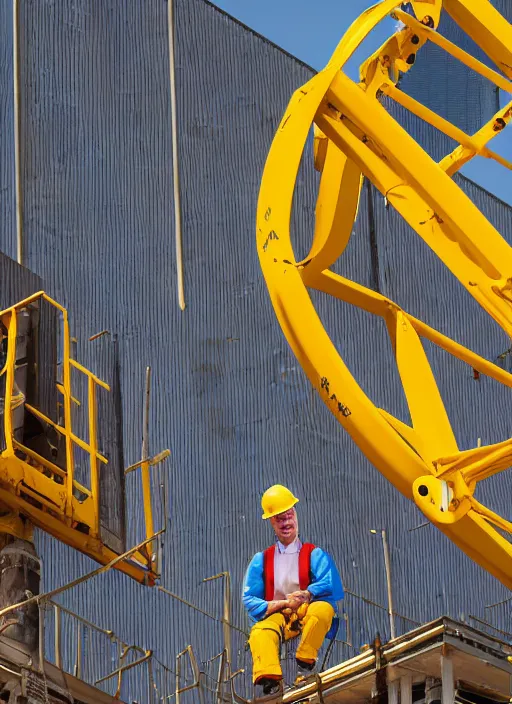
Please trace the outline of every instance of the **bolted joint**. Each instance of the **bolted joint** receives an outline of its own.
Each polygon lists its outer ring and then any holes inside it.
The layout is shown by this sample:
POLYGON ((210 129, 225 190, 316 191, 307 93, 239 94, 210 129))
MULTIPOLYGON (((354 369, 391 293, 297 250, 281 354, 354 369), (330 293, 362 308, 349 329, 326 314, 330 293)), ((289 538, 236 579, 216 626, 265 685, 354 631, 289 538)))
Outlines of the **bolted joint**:
POLYGON ((452 524, 461 519, 468 512, 471 507, 469 500, 471 493, 459 471, 451 477, 449 482, 431 475, 421 477, 415 480, 413 487, 413 497, 416 504, 430 521, 441 524, 452 524))

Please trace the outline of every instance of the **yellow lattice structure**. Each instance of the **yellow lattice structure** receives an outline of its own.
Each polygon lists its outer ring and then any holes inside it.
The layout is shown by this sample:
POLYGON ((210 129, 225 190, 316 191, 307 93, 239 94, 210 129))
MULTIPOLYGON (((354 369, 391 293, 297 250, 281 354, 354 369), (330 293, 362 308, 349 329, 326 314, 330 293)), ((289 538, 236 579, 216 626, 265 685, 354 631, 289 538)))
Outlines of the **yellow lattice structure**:
POLYGON ((420 338, 426 338, 480 372, 511 388, 512 375, 406 313, 394 302, 329 270, 345 249, 355 222, 363 176, 368 178, 508 335, 512 335, 512 249, 450 177, 475 155, 494 159, 510 170, 512 165, 487 146, 512 118, 512 104, 501 110, 473 136, 465 133, 398 89, 399 75, 411 69, 420 48, 429 40, 508 93, 512 92, 512 27, 487 0, 419 0, 409 3, 410 14, 395 0, 384 0, 365 12, 352 26, 338 46, 327 67, 294 94, 274 138, 264 172, 257 211, 257 244, 261 264, 277 317, 294 352, 325 403, 376 468, 406 496, 413 499, 427 517, 475 561, 508 586, 512 588, 512 546, 500 531, 512 532, 512 525, 473 498, 477 482, 505 469, 512 463, 512 441, 460 452, 420 338), (310 287, 385 318, 413 424, 409 426, 374 405, 354 380, 324 329, 307 291, 310 287), (315 166, 321 173, 313 241, 309 254, 302 262, 295 259, 289 235, 293 192, 302 154, 312 123, 315 127, 315 166), (437 164, 387 112, 378 98, 383 93, 455 140, 460 145, 437 164), (404 25, 361 68, 360 84, 355 84, 341 69, 374 26, 390 15, 404 25), (500 71, 494 71, 438 34, 437 29, 443 9, 481 47, 500 71))

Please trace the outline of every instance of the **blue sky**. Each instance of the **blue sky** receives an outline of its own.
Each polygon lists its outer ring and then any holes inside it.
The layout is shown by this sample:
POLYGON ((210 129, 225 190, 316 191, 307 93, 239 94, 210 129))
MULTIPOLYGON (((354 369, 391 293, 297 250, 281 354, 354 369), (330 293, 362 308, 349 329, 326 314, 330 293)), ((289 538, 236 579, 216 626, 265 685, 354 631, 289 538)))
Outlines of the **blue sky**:
MULTIPOLYGON (((321 69, 327 62, 340 38, 353 21, 371 4, 373 0, 316 0, 313 6, 310 0, 213 0, 217 5, 244 23, 316 69, 321 69)), ((512 172, 484 158, 477 158, 463 169, 464 174, 512 205, 512 172)), ((378 28, 354 57, 346 70, 355 79, 359 64, 394 31, 394 22, 389 20, 378 28)), ((512 162, 512 125, 491 143, 491 148, 512 162)), ((503 104, 512 99, 512 95, 502 95, 503 104)))

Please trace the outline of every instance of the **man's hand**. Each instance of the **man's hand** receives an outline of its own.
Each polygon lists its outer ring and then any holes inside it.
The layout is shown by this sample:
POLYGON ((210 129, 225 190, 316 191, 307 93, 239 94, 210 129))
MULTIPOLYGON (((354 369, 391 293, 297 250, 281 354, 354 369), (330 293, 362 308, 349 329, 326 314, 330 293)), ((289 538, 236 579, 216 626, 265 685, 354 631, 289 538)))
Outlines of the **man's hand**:
POLYGON ((268 606, 265 615, 266 617, 278 612, 280 612, 287 608, 291 608, 290 600, 286 599, 287 600, 275 600, 268 602, 268 606))
POLYGON ((297 611, 297 610, 302 604, 307 603, 311 600, 311 595, 309 591, 305 590, 300 590, 287 595, 287 599, 290 607, 293 611, 297 611))

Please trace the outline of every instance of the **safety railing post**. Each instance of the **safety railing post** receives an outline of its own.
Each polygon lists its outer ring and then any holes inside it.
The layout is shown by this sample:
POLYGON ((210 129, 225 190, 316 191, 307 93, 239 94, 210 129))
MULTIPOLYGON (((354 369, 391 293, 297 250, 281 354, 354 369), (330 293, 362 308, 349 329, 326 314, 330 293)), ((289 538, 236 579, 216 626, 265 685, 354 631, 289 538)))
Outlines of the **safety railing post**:
POLYGON ((382 528, 378 529, 370 529, 371 534, 376 535, 380 533, 382 542, 385 568, 388 603, 388 612, 390 628, 390 634, 391 640, 396 639, 396 632, 393 605, 392 585, 391 572, 389 547, 388 543, 386 530, 382 528))
POLYGON ((77 628, 76 635, 77 639, 76 652, 75 664, 74 669, 74 676, 79 679, 81 679, 82 673, 82 625, 80 621, 77 621, 77 628))
POLYGON ((72 392, 71 375, 70 350, 70 344, 69 323, 67 313, 65 310, 63 316, 63 361, 62 365, 63 373, 63 392, 64 422, 66 457, 66 469, 67 473, 66 488, 67 495, 66 510, 66 516, 71 518, 73 513, 74 465, 74 447, 72 437, 73 428, 71 410, 71 396, 72 392))
POLYGON ((229 667, 229 663, 227 666, 228 677, 226 679, 226 683, 229 685, 232 699, 236 701, 240 701, 241 697, 236 693, 235 688, 235 678, 245 673, 245 670, 242 668, 231 674, 229 667))
POLYGON ((201 675, 195 655, 191 646, 189 646, 189 656, 195 682, 198 689, 199 699, 201 704, 204 704, 204 699, 201 679, 201 675))
POLYGON ((100 530, 100 511, 99 507, 100 499, 99 495, 100 489, 98 467, 98 459, 97 455, 98 451, 97 424, 96 387, 93 376, 88 376, 88 402, 89 424, 89 439, 90 453, 89 457, 90 469, 90 487, 94 504, 94 519, 93 536, 98 537, 100 530))
POLYGON ((176 704, 180 704, 180 689, 181 667, 181 657, 183 653, 179 653, 176 658, 176 665, 175 688, 175 698, 176 704))
POLYGON ((198 664, 193 651, 192 646, 189 646, 176 656, 176 675, 175 698, 176 704, 180 704, 180 695, 186 692, 194 689, 198 689, 198 698, 200 704, 204 704, 204 695, 201 678, 201 673, 199 670, 198 664), (193 683, 180 688, 181 668, 181 658, 188 653, 189 661, 193 675, 193 683))
POLYGON ((62 669, 61 644, 61 611, 59 606, 53 603, 54 615, 54 638, 55 660, 55 664, 58 669, 62 669))
POLYGON ((445 644, 442 648, 441 661, 442 689, 442 704, 452 704, 455 700, 455 692, 453 662, 445 644))
MULTIPOLYGON (((154 535, 154 529, 152 511, 151 488, 151 483, 149 463, 149 423, 150 401, 151 375, 151 367, 147 366, 146 370, 143 421, 142 448, 141 454, 142 464, 141 469, 143 496, 145 521, 146 525, 146 537, 148 538, 154 535)), ((148 543, 147 548, 149 563, 152 566, 154 562, 153 553, 154 555, 153 543, 148 543)))
POLYGON ((127 645, 119 641, 118 646, 118 680, 116 692, 116 698, 120 696, 121 693, 123 669, 122 670, 123 663, 127 653, 127 645))
POLYGON ((228 662, 232 665, 231 634, 230 626, 231 616, 230 610, 231 600, 231 586, 230 573, 225 571, 224 576, 223 612, 223 622, 224 646, 228 662))
POLYGON ((393 607, 392 588, 391 573, 389 549, 386 532, 383 528, 381 532, 385 564, 386 577, 388 600, 388 609, 390 624, 390 634, 392 639, 396 638, 396 633, 394 615, 393 607))
POLYGON ((227 656, 225 648, 221 654, 220 658, 218 674, 217 683, 217 689, 216 694, 217 700, 217 704, 223 704, 224 700, 224 684, 226 663, 227 656))
POLYGON ((13 424, 11 404, 15 377, 16 350, 17 332, 17 323, 16 310, 13 308, 10 313, 10 318, 8 328, 8 346, 6 366, 6 380, 4 404, 4 421, 6 450, 9 454, 13 454, 13 424))
POLYGON ((96 685, 117 676, 118 680, 118 685, 115 698, 119 698, 121 692, 122 678, 123 673, 146 662, 151 658, 153 654, 151 650, 146 651, 136 646, 126 646, 119 660, 120 665, 117 669, 95 681, 94 684, 96 685), (143 653, 143 657, 139 658, 139 659, 124 665, 121 664, 127 655, 132 649, 143 653))
POLYGON ((38 645, 39 661, 39 667, 41 672, 45 671, 44 670, 44 655, 45 647, 44 649, 45 629, 44 615, 45 607, 45 601, 38 602, 39 614, 39 641, 38 645))
POLYGON ((351 646, 353 645, 352 640, 351 628, 350 624, 350 620, 348 612, 344 612, 344 619, 346 623, 346 639, 347 645, 351 646))
POLYGON ((230 612, 231 596, 231 589, 230 572, 222 572, 218 574, 204 579, 203 582, 207 582, 222 578, 224 582, 223 601, 223 616, 222 620, 223 626, 224 650, 226 651, 227 662, 232 666, 231 637, 231 616, 230 612))
POLYGON ((159 701, 158 690, 155 681, 153 673, 152 659, 151 658, 147 660, 148 670, 148 704, 152 704, 156 699, 157 703, 159 701))

